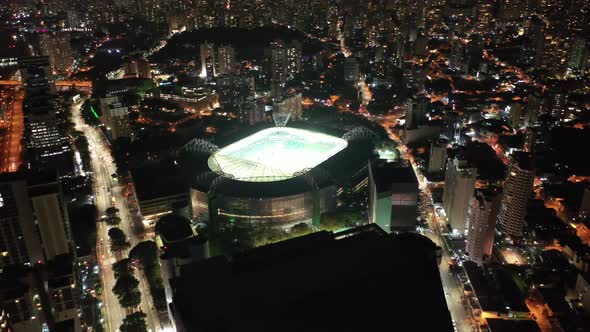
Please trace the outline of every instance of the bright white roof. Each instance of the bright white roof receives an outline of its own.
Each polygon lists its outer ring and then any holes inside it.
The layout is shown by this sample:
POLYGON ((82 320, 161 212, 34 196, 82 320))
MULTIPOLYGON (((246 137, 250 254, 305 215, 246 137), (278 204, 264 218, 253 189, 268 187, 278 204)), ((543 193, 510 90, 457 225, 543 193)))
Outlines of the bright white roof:
POLYGON ((208 161, 210 169, 221 175, 241 181, 256 182, 268 182, 288 179, 303 174, 347 147, 345 140, 332 136, 316 132, 301 129, 282 127, 275 127, 262 130, 241 140, 227 146, 211 155, 208 161))

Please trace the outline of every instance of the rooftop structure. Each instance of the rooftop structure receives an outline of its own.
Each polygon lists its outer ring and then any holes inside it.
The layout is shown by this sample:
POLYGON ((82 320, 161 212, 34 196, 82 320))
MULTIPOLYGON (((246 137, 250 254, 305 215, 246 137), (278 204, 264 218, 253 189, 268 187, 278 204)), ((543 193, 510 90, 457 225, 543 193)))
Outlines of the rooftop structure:
POLYGON ((347 145, 346 140, 324 134, 301 129, 279 127, 261 130, 216 152, 209 158, 208 163, 211 170, 222 176, 240 181, 253 182, 269 182, 289 179, 305 173, 344 149, 347 145))
POLYGON ((376 225, 372 224, 337 233, 323 231, 246 251, 232 257, 220 256, 181 266, 179 277, 171 280, 173 295, 171 314, 177 331, 244 331, 275 331, 279 325, 281 331, 378 331, 382 330, 417 331, 453 331, 451 317, 446 304, 437 266, 439 248, 428 238, 415 234, 388 235, 376 225), (341 312, 351 312, 348 316, 335 319, 341 312), (426 311, 430 319, 420 319, 426 311))

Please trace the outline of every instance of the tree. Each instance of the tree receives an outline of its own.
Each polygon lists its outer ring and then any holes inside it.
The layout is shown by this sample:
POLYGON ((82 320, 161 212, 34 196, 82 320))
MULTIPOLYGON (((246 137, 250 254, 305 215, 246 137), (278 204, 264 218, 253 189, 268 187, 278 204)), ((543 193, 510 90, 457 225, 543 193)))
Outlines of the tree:
POLYGON ((110 226, 115 226, 120 224, 121 220, 121 218, 117 216, 113 216, 109 217, 107 215, 107 219, 106 217, 105 222, 110 226))
POLYGON ((108 235, 111 241, 111 250, 114 252, 123 250, 130 247, 130 245, 131 245, 127 239, 127 237, 124 232, 120 229, 116 227, 114 227, 110 229, 109 228, 108 235))
POLYGON ((112 264, 112 268, 116 279, 117 278, 118 278, 124 274, 129 274, 133 271, 129 258, 125 258, 112 264))
POLYGON ((358 212, 352 211, 338 211, 334 212, 328 212, 321 215, 320 220, 320 229, 325 230, 335 231, 344 228, 357 226, 363 222, 364 218, 358 212))
POLYGON ((105 214, 109 217, 114 217, 118 216, 119 210, 117 208, 113 207, 110 207, 105 210, 105 214))
POLYGON ((156 264, 157 253, 158 251, 156 243, 153 241, 143 241, 138 244, 130 250, 129 254, 129 258, 134 259, 139 261, 143 268, 149 267, 150 266, 156 264))
POLYGON ((312 231, 308 224, 303 222, 301 222, 291 227, 290 232, 292 235, 293 236, 299 236, 307 234, 311 232, 312 231))
POLYGON ((115 295, 120 296, 125 293, 137 288, 139 284, 139 282, 133 275, 129 274, 123 274, 118 277, 115 285, 112 290, 115 295))
POLYGON ((123 293, 121 297, 118 297, 120 305, 127 308, 132 307, 136 307, 140 305, 141 301, 141 294, 138 289, 134 289, 127 292, 123 293))
POLYGON ((139 305, 141 301, 141 295, 138 289, 139 282, 133 275, 129 274, 123 274, 118 277, 115 285, 112 290, 119 300, 121 306, 126 307, 135 307, 139 305))
POLYGON ((124 318, 122 323, 119 329, 122 332, 147 332, 146 318, 146 314, 140 311, 128 315, 124 318))
POLYGON ((101 114, 100 109, 95 102, 93 106, 93 103, 88 99, 84 101, 81 107, 81 115, 85 123, 91 126, 99 126, 101 123, 100 119, 101 114))

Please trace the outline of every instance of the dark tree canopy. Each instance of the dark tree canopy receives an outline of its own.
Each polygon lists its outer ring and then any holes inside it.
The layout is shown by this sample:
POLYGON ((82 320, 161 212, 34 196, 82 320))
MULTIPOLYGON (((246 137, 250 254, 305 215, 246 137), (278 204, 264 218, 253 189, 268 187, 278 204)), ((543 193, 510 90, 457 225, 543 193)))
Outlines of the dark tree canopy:
POLYGON ((111 250, 114 251, 120 251, 130 247, 131 244, 128 242, 127 237, 124 232, 120 229, 116 227, 114 227, 110 229, 109 228, 108 235, 111 241, 111 250))
POLYGON ((141 295, 138 289, 139 282, 133 275, 129 274, 121 274, 118 279, 116 283, 112 290, 119 300, 121 306, 126 307, 135 307, 140 304, 141 300, 141 295))
POLYGON ((140 311, 141 312, 136 312, 128 315, 124 318, 122 324, 119 329, 122 332, 147 332, 146 318, 146 314, 140 311))
POLYGON ((112 264, 112 268, 115 276, 115 278, 119 278, 121 276, 125 274, 130 274, 133 270, 131 266, 129 258, 124 258, 112 264))
POLYGON ((110 207, 105 210, 105 214, 109 217, 111 217, 118 216, 119 210, 117 208, 113 207, 110 207))
POLYGON ((133 247, 129 253, 129 256, 131 259, 138 260, 144 268, 152 265, 156 264, 157 252, 158 252, 157 247, 155 242, 151 241, 144 241, 139 243, 134 247, 133 247))

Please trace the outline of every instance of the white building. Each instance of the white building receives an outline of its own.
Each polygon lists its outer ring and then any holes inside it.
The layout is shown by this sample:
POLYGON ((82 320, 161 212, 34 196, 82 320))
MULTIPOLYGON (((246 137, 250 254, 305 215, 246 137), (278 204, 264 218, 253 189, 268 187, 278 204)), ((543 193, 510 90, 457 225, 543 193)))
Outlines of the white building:
POLYGON ((467 161, 457 157, 452 161, 447 164, 445 179, 445 186, 443 196, 443 205, 447 218, 447 222, 453 230, 463 233, 466 229, 467 218, 469 203, 474 192, 477 173, 477 169, 470 167, 467 161))

